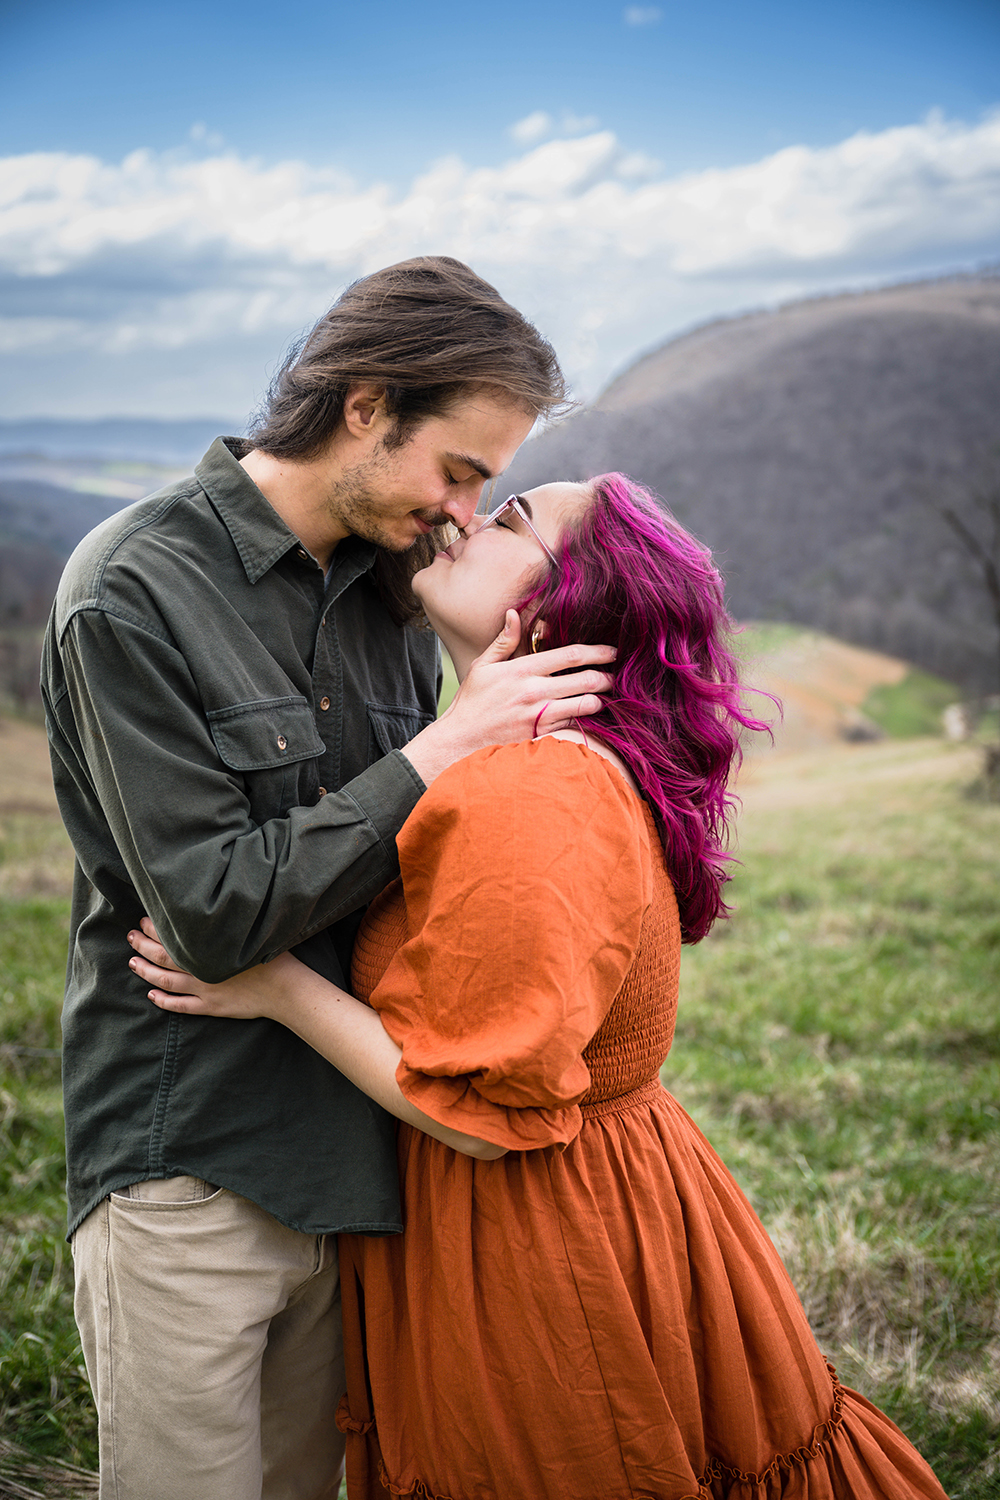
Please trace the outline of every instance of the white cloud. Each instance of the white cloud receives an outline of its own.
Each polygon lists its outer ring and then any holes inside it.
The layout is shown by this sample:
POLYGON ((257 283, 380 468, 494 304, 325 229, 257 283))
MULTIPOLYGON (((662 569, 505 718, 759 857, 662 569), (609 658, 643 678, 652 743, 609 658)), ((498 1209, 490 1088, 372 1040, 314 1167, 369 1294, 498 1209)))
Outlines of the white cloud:
POLYGON ((269 167, 230 152, 193 160, 136 151, 119 164, 55 153, 0 159, 0 347, 15 355, 1 395, 5 411, 220 410, 217 390, 238 391, 240 361, 246 368, 247 406, 289 337, 318 315, 345 282, 381 265, 418 253, 448 253, 468 261, 535 319, 554 342, 578 391, 588 396, 630 355, 698 319, 815 292, 996 258, 1000 244, 1000 118, 999 112, 972 126, 932 116, 921 123, 853 137, 825 150, 792 147, 748 165, 666 177, 650 158, 625 151, 609 130, 536 144, 500 167, 473 167, 456 157, 437 162, 401 192, 290 161, 269 167))
POLYGON ((653 6, 628 6, 623 13, 623 19, 628 26, 638 27, 652 25, 658 23, 662 18, 662 12, 660 8, 653 6))
POLYGON ((520 146, 531 146, 553 132, 554 124, 552 116, 544 110, 537 110, 513 124, 509 128, 508 133, 520 146))
POLYGON ((575 136, 598 128, 600 121, 596 115, 578 115, 570 111, 564 111, 557 125, 553 116, 545 110, 537 110, 508 127, 507 134, 519 145, 526 148, 536 144, 558 131, 561 136, 575 136))
POLYGON ((561 118, 560 127, 563 134, 574 135, 597 129, 600 123, 599 118, 594 115, 579 116, 567 111, 561 118))
POLYGON ((204 122, 196 122, 191 126, 188 134, 191 141, 208 149, 221 150, 225 144, 224 139, 219 133, 210 131, 204 122))

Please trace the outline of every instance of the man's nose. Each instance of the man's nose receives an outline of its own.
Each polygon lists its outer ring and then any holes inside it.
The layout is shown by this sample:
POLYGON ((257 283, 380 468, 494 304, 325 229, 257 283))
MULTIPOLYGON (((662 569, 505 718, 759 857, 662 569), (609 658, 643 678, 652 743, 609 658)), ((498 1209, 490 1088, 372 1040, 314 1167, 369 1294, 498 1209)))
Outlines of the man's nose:
POLYGON ((457 496, 447 499, 442 508, 459 531, 464 531, 476 513, 479 495, 469 495, 464 497, 457 496))

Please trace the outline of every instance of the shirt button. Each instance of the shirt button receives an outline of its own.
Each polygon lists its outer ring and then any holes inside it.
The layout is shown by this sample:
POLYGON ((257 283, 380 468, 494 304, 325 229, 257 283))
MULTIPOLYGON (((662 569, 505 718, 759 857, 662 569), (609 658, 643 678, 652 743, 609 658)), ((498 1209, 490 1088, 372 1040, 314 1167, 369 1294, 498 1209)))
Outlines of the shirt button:
POLYGON ((320 709, 325 712, 330 708, 330 700, 328 696, 323 696, 320 701, 320 709))
POLYGON ((321 798, 327 796, 327 789, 321 786, 318 790, 318 796, 321 798))
POLYGON ((287 748, 287 738, 283 735, 279 734, 277 738, 277 744, 279 749, 283 751, 287 748))
POLYGON ((296 549, 296 554, 300 559, 304 561, 308 559, 308 552, 302 547, 296 549))

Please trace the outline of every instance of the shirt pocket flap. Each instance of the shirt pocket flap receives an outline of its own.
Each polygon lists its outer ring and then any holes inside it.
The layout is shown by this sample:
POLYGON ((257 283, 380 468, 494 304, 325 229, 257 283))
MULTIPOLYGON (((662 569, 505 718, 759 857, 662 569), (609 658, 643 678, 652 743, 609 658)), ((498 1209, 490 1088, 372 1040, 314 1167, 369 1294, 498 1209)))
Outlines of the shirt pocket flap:
POLYGON ((421 730, 434 722, 434 715, 415 708, 368 703, 366 707, 371 732, 378 750, 383 754, 402 749, 421 730))
POLYGON ((208 712, 207 718, 219 756, 228 767, 239 772, 258 771, 322 755, 326 747, 318 735, 311 707, 304 698, 286 697, 239 704, 208 712))

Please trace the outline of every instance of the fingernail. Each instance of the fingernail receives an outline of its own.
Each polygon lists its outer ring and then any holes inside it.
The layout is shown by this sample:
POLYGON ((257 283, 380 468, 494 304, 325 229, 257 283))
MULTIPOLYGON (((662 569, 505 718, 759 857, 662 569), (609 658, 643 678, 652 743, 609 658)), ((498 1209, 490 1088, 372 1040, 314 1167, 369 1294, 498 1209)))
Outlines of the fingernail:
POLYGON ((136 960, 132 958, 129 962, 129 967, 134 970, 136 966, 136 960))

